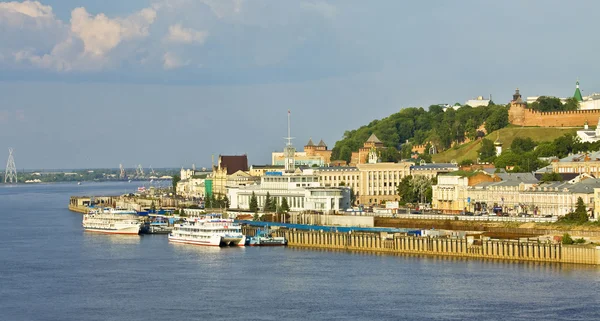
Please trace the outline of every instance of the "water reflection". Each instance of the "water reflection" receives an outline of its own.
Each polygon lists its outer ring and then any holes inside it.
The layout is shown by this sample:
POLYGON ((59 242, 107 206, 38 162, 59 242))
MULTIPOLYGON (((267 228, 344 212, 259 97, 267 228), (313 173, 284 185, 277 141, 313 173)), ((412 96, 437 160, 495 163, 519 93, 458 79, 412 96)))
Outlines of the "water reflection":
POLYGON ((95 232, 83 231, 83 237, 84 243, 90 244, 127 245, 139 245, 141 240, 141 235, 131 235, 113 234, 99 233, 95 232))

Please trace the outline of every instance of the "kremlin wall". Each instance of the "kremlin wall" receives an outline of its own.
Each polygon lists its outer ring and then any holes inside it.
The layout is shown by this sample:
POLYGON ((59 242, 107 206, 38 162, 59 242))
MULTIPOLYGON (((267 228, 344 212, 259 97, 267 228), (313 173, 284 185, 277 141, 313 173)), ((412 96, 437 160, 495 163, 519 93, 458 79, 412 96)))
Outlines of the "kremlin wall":
POLYGON ((521 126, 556 127, 582 127, 587 123, 592 124, 597 123, 600 116, 600 109, 586 109, 571 111, 540 112, 527 108, 526 104, 522 99, 518 89, 517 89, 510 104, 509 113, 509 123, 514 125, 521 126))

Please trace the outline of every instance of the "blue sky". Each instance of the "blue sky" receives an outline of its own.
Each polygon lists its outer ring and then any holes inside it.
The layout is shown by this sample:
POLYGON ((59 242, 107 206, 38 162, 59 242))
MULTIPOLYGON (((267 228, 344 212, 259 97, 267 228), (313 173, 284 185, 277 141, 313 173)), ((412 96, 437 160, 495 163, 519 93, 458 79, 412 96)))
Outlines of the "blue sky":
POLYGON ((210 165, 211 155, 247 153, 252 164, 268 164, 271 151, 283 149, 288 108, 292 110, 292 135, 298 148, 311 138, 325 141, 331 148, 344 132, 409 106, 462 102, 480 95, 493 95, 494 101, 506 103, 517 86, 525 96, 545 95, 572 96, 575 80, 579 77, 584 95, 600 91, 597 60, 600 44, 594 39, 600 23, 594 14, 600 10, 600 3, 593 1, 374 1, 179 0, 129 1, 50 0, 0 3, 0 161, 8 156, 8 147, 13 147, 18 168, 66 168, 135 166, 172 167, 210 165))

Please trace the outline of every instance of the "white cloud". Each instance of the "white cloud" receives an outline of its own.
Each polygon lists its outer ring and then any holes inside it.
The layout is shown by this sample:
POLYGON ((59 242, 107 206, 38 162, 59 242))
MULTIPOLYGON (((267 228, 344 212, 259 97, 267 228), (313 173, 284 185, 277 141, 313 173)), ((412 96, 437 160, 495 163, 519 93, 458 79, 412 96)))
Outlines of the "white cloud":
POLYGON ((0 26, 2 25, 19 29, 42 29, 60 26, 62 23, 58 20, 55 17, 51 6, 46 6, 37 1, 25 1, 23 2, 0 2, 0 26))
POLYGON ((337 8, 334 6, 328 3, 321 1, 305 1, 301 3, 301 4, 304 9, 316 12, 324 17, 329 19, 334 18, 337 14, 337 8))
MULTIPOLYGON (((126 43, 133 43, 149 36, 149 29, 158 16, 154 8, 145 8, 126 17, 109 17, 102 13, 92 15, 83 7, 72 9, 70 24, 66 24, 55 18, 51 6, 45 6, 37 2, 26 1, 21 3, 14 2, 8 3, 0 3, 0 27, 4 22, 13 32, 5 34, 0 34, 0 53, 7 57, 12 57, 16 63, 64 72, 77 70, 82 71, 100 70, 106 67, 118 63, 120 59, 127 59, 127 52, 119 48, 119 54, 113 52, 117 47, 126 43)), ((133 51, 137 48, 127 48, 133 51)))
POLYGON ((174 69, 176 69, 190 64, 190 61, 182 61, 182 59, 172 52, 166 52, 163 57, 163 68, 167 70, 174 69))
POLYGON ((166 38, 168 41, 176 43, 186 43, 184 44, 196 43, 203 44, 208 36, 208 32, 204 31, 199 31, 189 28, 184 28, 179 24, 169 26, 169 32, 166 38))
POLYGON ((223 18, 239 14, 242 10, 244 0, 202 0, 203 3, 210 7, 213 13, 219 18, 223 18))
POLYGON ((122 41, 140 37, 144 37, 148 35, 148 28, 154 21, 156 17, 156 12, 154 9, 146 8, 124 19, 119 18, 115 19, 111 19, 102 13, 92 17, 84 8, 77 8, 72 11, 71 24, 71 29, 72 33, 83 41, 84 45, 84 53, 93 55, 102 56, 114 48, 122 41))

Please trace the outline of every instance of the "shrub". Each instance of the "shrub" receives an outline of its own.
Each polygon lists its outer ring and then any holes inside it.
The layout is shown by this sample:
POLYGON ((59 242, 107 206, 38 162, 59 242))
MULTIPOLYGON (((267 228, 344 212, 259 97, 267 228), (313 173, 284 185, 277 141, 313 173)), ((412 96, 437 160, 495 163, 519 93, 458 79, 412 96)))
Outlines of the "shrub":
POLYGON ((562 238, 562 244, 573 244, 574 242, 571 236, 569 235, 571 234, 565 233, 562 238))

